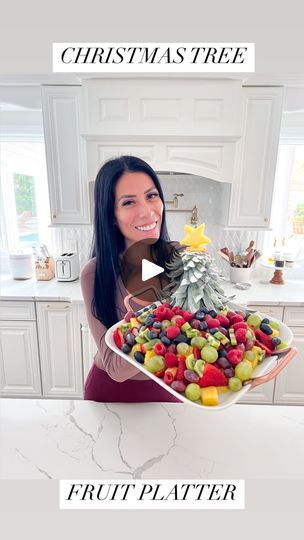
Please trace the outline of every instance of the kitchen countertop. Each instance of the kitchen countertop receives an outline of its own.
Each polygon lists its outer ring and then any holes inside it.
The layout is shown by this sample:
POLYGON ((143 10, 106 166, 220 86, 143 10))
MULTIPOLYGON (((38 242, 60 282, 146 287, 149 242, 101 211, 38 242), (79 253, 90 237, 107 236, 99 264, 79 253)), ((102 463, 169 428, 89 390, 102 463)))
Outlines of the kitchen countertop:
MULTIPOLYGON (((76 303, 82 303, 83 301, 79 279, 73 282, 59 282, 54 279, 50 281, 37 281, 33 279, 20 281, 13 280, 10 275, 0 275, 0 296, 1 300, 26 300, 49 301, 68 301, 76 303)), ((304 306, 304 279, 287 279, 285 285, 277 285, 261 283, 259 279, 252 279, 252 285, 250 289, 245 291, 237 289, 230 281, 223 281, 223 287, 227 295, 236 294, 234 301, 243 305, 251 304, 304 306)))
POLYGON ((100 403, 85 401, 18 399, 1 399, 0 404, 0 479, 35 479, 84 478, 107 479, 113 478, 174 479, 208 478, 281 479, 304 479, 304 408, 300 406, 235 405, 223 411, 201 411, 185 404, 151 403, 136 404, 100 403))

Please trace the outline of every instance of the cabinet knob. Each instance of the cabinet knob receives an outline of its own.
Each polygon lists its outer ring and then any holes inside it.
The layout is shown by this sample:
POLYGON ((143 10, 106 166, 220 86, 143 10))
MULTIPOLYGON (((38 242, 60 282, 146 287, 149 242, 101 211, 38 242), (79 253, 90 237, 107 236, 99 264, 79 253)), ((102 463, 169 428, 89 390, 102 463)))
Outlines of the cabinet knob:
POLYGON ((268 222, 268 218, 266 216, 264 219, 264 222, 268 222))
POLYGON ((52 219, 56 219, 56 217, 57 217, 55 213, 54 213, 52 217, 54 218, 52 219))

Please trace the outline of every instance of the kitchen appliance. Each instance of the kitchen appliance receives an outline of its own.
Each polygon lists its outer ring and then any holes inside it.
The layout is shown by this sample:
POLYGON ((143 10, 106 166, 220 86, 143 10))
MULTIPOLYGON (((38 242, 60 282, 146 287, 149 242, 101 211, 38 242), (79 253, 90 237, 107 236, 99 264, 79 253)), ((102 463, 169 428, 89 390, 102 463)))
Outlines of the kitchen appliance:
POLYGON ((75 252, 65 252, 55 258, 55 273, 57 281, 72 281, 76 280, 79 276, 80 270, 79 258, 79 254, 75 252))
POLYGON ((10 272, 14 280, 22 280, 29 279, 33 277, 33 271, 34 267, 33 262, 33 257, 31 251, 18 250, 14 252, 13 251, 9 253, 10 272))

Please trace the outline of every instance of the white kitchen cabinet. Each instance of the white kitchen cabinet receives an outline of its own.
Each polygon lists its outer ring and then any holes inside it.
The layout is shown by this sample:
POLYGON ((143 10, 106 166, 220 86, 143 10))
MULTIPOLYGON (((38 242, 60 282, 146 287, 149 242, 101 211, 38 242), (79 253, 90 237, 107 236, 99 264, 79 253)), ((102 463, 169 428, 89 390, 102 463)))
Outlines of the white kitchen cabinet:
POLYGON ((228 222, 227 225, 233 227, 245 227, 268 228, 269 226, 278 149, 283 101, 283 88, 275 87, 243 87, 243 122, 242 137, 236 144, 235 174, 232 183, 228 222))
POLYGON ((83 381, 79 331, 74 321, 74 316, 72 304, 65 302, 37 302, 37 321, 39 341, 42 383, 43 396, 48 397, 82 397, 83 385, 83 381))
POLYGON ((79 224, 90 224, 89 199, 88 186, 86 170, 86 145, 80 134, 82 130, 84 109, 82 103, 82 95, 81 86, 42 86, 42 101, 44 132, 49 190, 51 213, 51 220, 53 225, 79 224))
MULTIPOLYGON (((18 320, 14 321, 0 321, 0 397, 28 397, 41 396, 41 385, 40 376, 39 357, 36 326, 36 322, 27 320, 18 320)), ((22 313, 18 313, 19 317, 22 317, 22 313)))
POLYGON ((276 381, 274 397, 274 403, 289 404, 304 404, 304 307, 297 307, 287 306, 284 310, 284 323, 289 326, 294 335, 293 345, 298 348, 298 354, 293 360, 280 374, 276 381))

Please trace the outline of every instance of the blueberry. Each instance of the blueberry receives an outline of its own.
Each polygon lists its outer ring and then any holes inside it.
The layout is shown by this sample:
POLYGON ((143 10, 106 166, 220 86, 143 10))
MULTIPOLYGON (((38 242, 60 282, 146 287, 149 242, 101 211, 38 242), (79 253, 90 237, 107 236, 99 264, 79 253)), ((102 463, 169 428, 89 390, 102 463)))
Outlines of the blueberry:
POLYGON ((150 340, 154 339, 158 337, 158 333, 157 332, 149 331, 148 334, 148 339, 150 340))
POLYGON ((264 318, 261 322, 263 324, 269 324, 270 320, 268 318, 264 318))
POLYGON ((217 312, 215 310, 211 310, 210 309, 209 314, 212 318, 215 318, 217 316, 217 312))
POLYGON ((166 332, 165 331, 161 331, 158 335, 158 338, 161 339, 161 338, 166 336, 166 332))
POLYGON ((221 357, 227 357, 227 351, 224 349, 219 349, 218 352, 218 356, 221 357))
POLYGON ((200 330, 206 330, 208 327, 207 323, 205 321, 201 321, 200 326, 200 330))
POLYGON ((131 350, 131 346, 129 344, 125 343, 123 344, 121 349, 123 353, 129 354, 131 350))
POLYGON ((209 333, 213 335, 214 334, 220 330, 217 328, 211 328, 213 329, 209 329, 209 333))
POLYGON ((157 306, 154 302, 150 307, 150 308, 155 309, 157 308, 157 306))
POLYGON ((153 323, 153 327, 156 329, 160 329, 162 327, 162 323, 159 321, 157 321, 153 323))
POLYGON ((180 334, 175 338, 174 339, 174 343, 185 343, 190 344, 190 339, 185 336, 186 335, 180 334))
POLYGON ((260 329, 263 332, 267 335, 268 335, 272 334, 273 330, 269 325, 265 324, 261 324, 260 329))
POLYGON ((171 344, 171 340, 167 337, 166 336, 162 336, 161 338, 161 342, 165 345, 167 346, 171 344))
POLYGON ((143 353, 139 351, 136 351, 134 355, 135 360, 138 362, 143 364, 144 363, 144 359, 145 357, 143 353))
POLYGON ((126 336, 126 340, 128 344, 132 347, 135 343, 135 336, 131 333, 130 333, 126 336))
POLYGON ((273 338, 272 340, 272 344, 276 347, 280 345, 281 343, 281 339, 276 337, 277 338, 273 338))
POLYGON ((148 307, 146 307, 142 309, 142 313, 143 312, 149 311, 150 308, 148 307))
POLYGON ((134 311, 134 317, 138 317, 140 313, 140 311, 136 311, 135 313, 134 311))
POLYGON ((145 322, 146 326, 152 326, 153 324, 153 318, 152 318, 149 316, 147 317, 145 322))

